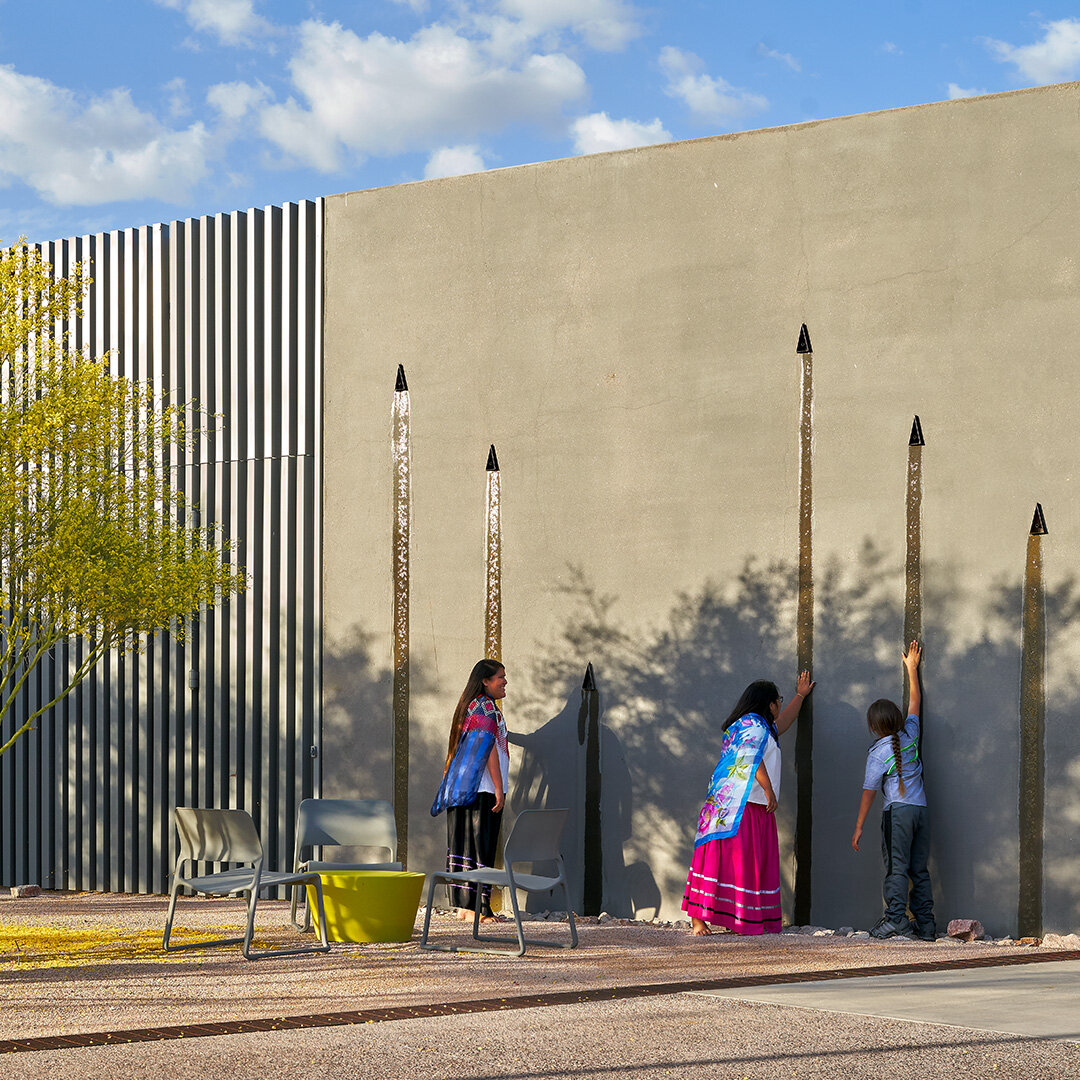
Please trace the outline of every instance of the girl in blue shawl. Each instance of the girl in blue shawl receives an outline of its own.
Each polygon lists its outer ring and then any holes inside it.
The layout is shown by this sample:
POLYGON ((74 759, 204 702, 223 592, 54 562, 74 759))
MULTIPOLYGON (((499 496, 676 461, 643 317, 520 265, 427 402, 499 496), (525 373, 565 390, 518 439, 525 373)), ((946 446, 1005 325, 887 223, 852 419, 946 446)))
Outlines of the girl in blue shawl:
MULTIPOLYGON (((458 872, 494 865, 508 780, 509 764, 507 729, 498 703, 505 695, 507 681, 503 664, 486 658, 474 666, 454 712, 443 779, 431 810, 433 816, 446 809, 448 839, 447 870, 458 872)), ((477 903, 475 885, 449 887, 450 899, 460 919, 471 919, 477 903)), ((483 886, 480 897, 482 921, 493 921, 495 917, 490 906, 490 886, 483 886)))
POLYGON ((694 935, 708 935, 710 922, 744 935, 781 931, 779 851, 775 814, 780 781, 779 736, 791 726, 814 685, 807 671, 798 676, 795 698, 786 707, 775 683, 760 680, 749 685, 724 723, 722 749, 698 823, 694 853, 682 906, 690 914, 694 935))

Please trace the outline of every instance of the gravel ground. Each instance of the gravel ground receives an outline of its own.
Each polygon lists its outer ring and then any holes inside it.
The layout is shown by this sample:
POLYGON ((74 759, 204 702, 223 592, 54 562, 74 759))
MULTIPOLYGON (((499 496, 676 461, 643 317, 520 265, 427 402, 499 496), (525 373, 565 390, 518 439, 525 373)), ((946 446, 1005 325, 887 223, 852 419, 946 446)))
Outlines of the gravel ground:
POLYGON ((776 1080, 780 1077, 842 1077, 846 1080, 932 1080, 936 1078, 1022 1076, 1026 1080, 1056 1080, 1080 1076, 1080 1051, 1075 1045, 1005 1036, 941 1026, 865 1018, 806 1010, 676 995, 645 1000, 533 1009, 510 1013, 457 1016, 352 1027, 228 1036, 175 1042, 6 1055, 2 1071, 10 1079, 112 1080, 116 1077, 198 1077, 202 1080, 256 1080, 272 1075, 309 1080, 443 1080, 557 1078, 572 1080, 776 1080))
MULTIPOLYGON (((0 928, 16 928, 38 946, 0 955, 0 1039, 211 1021, 258 1018, 629 985, 906 964, 933 960, 1024 956, 1030 947, 1014 944, 890 941, 799 934, 746 938, 718 934, 699 940, 684 930, 649 924, 580 920, 580 947, 573 951, 536 949, 520 960, 420 951, 415 943, 383 945, 335 945, 330 954, 246 962, 236 947, 165 955, 159 949, 166 904, 161 898, 104 894, 45 894, 34 899, 0 901, 0 928), (33 928, 87 933, 89 946, 63 944, 45 952, 33 928)), ((6 1077, 168 1076, 231 1077, 373 1077, 520 1078, 538 1076, 597 1078, 813 1076, 875 1077, 993 1076, 1005 1070, 1031 1077, 1080 1077, 1080 1050, 1072 1044, 788 1007, 675 994, 644 999, 579 1004, 330 1028, 232 1035, 123 1046, 5 1054, 2 1069, 6 1077)), ((197 931, 239 925, 243 906, 235 900, 182 900, 176 925, 197 931)), ((271 944, 295 943, 284 902, 260 902, 259 939, 271 944)), ((435 915, 432 935, 442 942, 468 940, 468 930, 446 915, 435 915)), ((529 934, 566 939, 565 922, 533 922, 529 934)))

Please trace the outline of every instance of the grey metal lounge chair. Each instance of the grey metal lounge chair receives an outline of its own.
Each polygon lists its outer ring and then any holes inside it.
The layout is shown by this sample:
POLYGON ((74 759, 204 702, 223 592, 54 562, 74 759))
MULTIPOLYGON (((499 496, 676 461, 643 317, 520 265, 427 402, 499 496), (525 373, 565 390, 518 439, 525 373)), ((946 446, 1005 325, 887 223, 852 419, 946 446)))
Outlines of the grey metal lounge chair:
MULTIPOLYGON (((528 945, 575 949, 578 942, 573 913, 570 909, 564 862, 559 851, 559 839, 569 811, 565 809, 521 811, 504 845, 504 869, 483 867, 472 871, 431 873, 423 931, 420 943, 421 949, 523 956, 528 945), (441 884, 485 884, 508 889, 517 937, 517 949, 434 945, 427 942, 436 885, 441 884), (518 889, 529 892, 550 890, 562 886, 571 937, 570 943, 525 938, 516 894, 518 889), (515 871, 515 864, 553 862, 558 872, 555 877, 515 871)), ((480 935, 481 904, 477 903, 473 923, 473 938, 478 941, 509 942, 507 936, 480 935)))
POLYGON ((235 944, 241 944, 244 957, 249 960, 314 952, 329 952, 320 878, 317 873, 288 873, 263 870, 263 849, 252 819, 246 811, 235 809, 206 809, 179 807, 174 810, 174 818, 180 842, 163 939, 163 948, 168 951, 190 948, 235 944), (286 885, 300 886, 308 884, 314 885, 320 917, 321 944, 256 952, 250 949, 259 890, 286 885), (169 945, 178 892, 182 886, 203 894, 222 896, 245 894, 249 900, 246 930, 243 937, 207 940, 179 945, 169 945), (206 862, 218 864, 242 863, 251 865, 221 870, 204 875, 185 877, 182 872, 184 863, 206 862))
MULTIPOLYGON (((294 861, 294 874, 309 871, 374 870, 403 870, 402 864, 397 859, 397 835, 393 807, 385 800, 304 799, 298 808, 294 861), (389 852, 389 861, 352 863, 302 858, 306 849, 324 848, 328 846, 382 848, 389 852)), ((293 925, 300 929, 297 914, 299 895, 294 891, 291 904, 290 917, 293 925)), ((303 930, 310 930, 310 910, 305 907, 303 930)))

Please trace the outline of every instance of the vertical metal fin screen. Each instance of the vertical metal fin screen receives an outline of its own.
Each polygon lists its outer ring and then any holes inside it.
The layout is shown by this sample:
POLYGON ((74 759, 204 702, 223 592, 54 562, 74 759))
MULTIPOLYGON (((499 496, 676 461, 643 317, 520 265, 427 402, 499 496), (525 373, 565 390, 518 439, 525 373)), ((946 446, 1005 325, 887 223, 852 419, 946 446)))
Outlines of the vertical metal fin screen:
MULTIPOLYGON (((75 261, 89 261, 93 282, 82 318, 72 328, 77 343, 97 356, 109 352, 114 372, 167 389, 179 403, 195 398, 213 418, 192 454, 175 462, 177 482, 206 519, 222 523, 250 577, 247 592, 210 612, 181 647, 164 634, 139 654, 111 654, 85 682, 0 759, 0 872, 3 884, 32 883, 54 889, 165 892, 175 850, 171 813, 174 805, 241 807, 252 812, 271 865, 290 866, 296 807, 318 787, 320 651, 319 528, 322 283, 322 200, 317 200, 70 239, 42 245, 59 276, 75 261)), ((16 711, 21 715, 62 683, 81 645, 71 641, 40 667, 16 711)), ((19 714, 4 723, 5 734, 21 721, 19 714)))

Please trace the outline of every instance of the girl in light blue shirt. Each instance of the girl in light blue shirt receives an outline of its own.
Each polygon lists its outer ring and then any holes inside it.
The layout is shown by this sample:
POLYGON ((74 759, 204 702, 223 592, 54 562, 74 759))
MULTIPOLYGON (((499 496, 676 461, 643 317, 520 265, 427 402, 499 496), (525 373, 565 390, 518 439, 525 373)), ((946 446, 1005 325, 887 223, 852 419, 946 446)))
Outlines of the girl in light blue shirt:
POLYGON ((930 846, 930 830, 919 750, 921 692, 917 673, 923 649, 914 641, 902 658, 909 683, 909 710, 906 719, 894 703, 884 698, 874 702, 867 712, 869 731, 879 738, 868 750, 862 798, 851 844, 857 853, 865 819, 879 789, 885 801, 882 816, 882 851, 885 864, 884 897, 885 913, 870 932, 876 939, 913 933, 921 939, 932 941, 936 936, 931 883, 927 866, 930 846), (915 924, 908 917, 909 904, 915 924))

